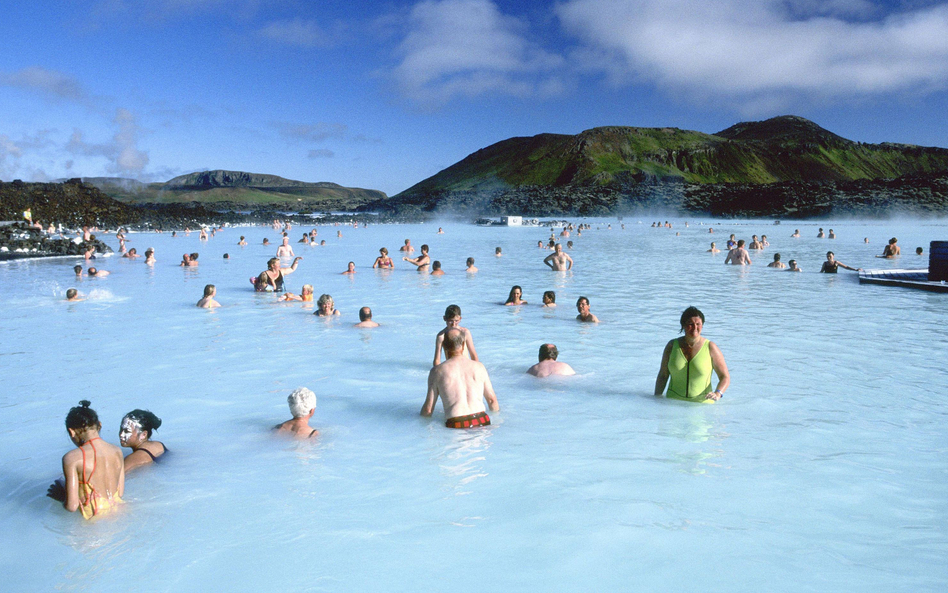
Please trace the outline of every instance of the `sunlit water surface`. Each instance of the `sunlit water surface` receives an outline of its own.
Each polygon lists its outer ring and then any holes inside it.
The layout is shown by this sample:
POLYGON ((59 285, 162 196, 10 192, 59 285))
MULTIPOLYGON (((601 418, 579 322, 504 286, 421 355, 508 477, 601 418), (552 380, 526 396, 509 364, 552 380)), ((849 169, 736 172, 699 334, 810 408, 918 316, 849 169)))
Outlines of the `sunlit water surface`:
POLYGON ((0 263, 0 373, 0 566, 5 590, 227 590, 424 591, 428 590, 943 591, 948 585, 948 371, 948 295, 858 284, 855 273, 816 274, 827 248, 852 267, 926 267, 913 248, 948 236, 946 223, 731 223, 676 220, 674 230, 649 228, 650 220, 627 218, 624 231, 616 220, 599 220, 574 243, 574 271, 554 274, 541 264, 546 228, 482 228, 457 224, 382 226, 363 229, 319 227, 325 248, 296 244, 303 229, 293 228, 292 243, 304 260, 287 285, 296 293, 304 282, 333 297, 343 316, 329 321, 315 317, 310 306, 277 303, 273 294, 254 294, 247 278, 263 270, 278 235, 269 228, 228 229, 205 243, 197 235, 131 234, 129 246, 157 248, 157 266, 113 257, 96 262, 112 276, 75 282, 71 269, 77 258, 0 263), (90 399, 103 422, 103 437, 116 444, 120 418, 132 408, 150 408, 165 421, 156 435, 173 452, 164 462, 129 475, 122 512, 87 523, 43 496, 70 444, 63 426, 64 414, 81 399, 90 399), (433 419, 418 417, 443 310, 458 303, 503 407, 488 429, 446 430, 440 403, 433 419), (707 314, 704 335, 720 345, 732 373, 732 387, 719 405, 696 405, 652 396, 663 345, 678 332, 678 314, 693 303, 707 314), (312 444, 275 439, 267 428, 289 417, 285 397, 296 386, 312 387, 319 399, 314 423, 323 434, 312 444), (743 238, 766 232, 772 244, 748 269, 722 266, 724 254, 705 254, 710 239, 722 246, 731 231, 743 238), (524 374, 542 342, 554 342, 578 376, 537 380, 524 374), (397 257, 404 239, 427 244, 448 273, 441 278, 415 273, 397 257), (793 274, 764 267, 775 251, 798 260, 805 273, 793 274), (382 327, 371 331, 352 329, 361 305, 370 305, 382 327), (574 302, 587 295, 601 325, 578 324, 574 302), (907 253, 897 262, 873 258, 893 234, 907 253), (193 307, 206 283, 217 284, 220 310, 193 307), (388 246, 398 265, 391 273, 369 268, 380 246, 388 246), (513 284, 520 284, 529 306, 500 307, 513 284), (199 268, 179 268, 181 253, 200 251, 199 268), (556 290, 558 309, 538 307, 543 290, 556 290), (76 286, 88 300, 64 303, 65 289, 76 286), (815 239, 818 225, 838 231, 835 241, 815 239), (467 256, 476 257, 477 276, 462 272, 467 256), (340 275, 350 259, 359 267, 354 278, 340 275), (252 245, 235 246, 241 233, 252 245))

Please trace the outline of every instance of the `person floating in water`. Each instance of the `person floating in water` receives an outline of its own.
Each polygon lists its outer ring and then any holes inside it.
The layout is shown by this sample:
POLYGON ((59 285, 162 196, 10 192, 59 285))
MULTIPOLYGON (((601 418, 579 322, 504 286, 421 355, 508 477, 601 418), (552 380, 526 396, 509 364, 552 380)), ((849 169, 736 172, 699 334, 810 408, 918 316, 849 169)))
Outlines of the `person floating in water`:
POLYGON ((579 313, 576 318, 579 322, 595 323, 599 323, 598 318, 590 312, 590 303, 587 297, 581 295, 576 302, 576 307, 579 313))
POLYGON ((318 430, 310 426, 309 422, 314 414, 317 401, 315 394, 309 388, 301 387, 293 391, 287 398, 288 405, 293 418, 275 426, 273 429, 276 433, 298 439, 306 439, 318 436, 318 430))
POLYGON ((428 418, 433 414, 438 398, 442 401, 446 418, 445 426, 449 428, 471 428, 490 425, 490 419, 484 407, 485 398, 491 411, 498 411, 500 408, 486 369, 482 363, 467 358, 463 354, 467 337, 459 328, 452 328, 443 333, 443 342, 446 359, 444 363, 435 366, 429 371, 427 395, 420 414, 428 418))
POLYGON ((730 249, 724 263, 726 264, 741 265, 751 265, 752 262, 747 251, 744 247, 745 243, 743 239, 738 241, 734 248, 730 249))
POLYGON ((466 261, 466 266, 465 272, 471 274, 478 273, 478 268, 474 265, 475 261, 473 257, 468 257, 466 261))
POLYGON ((516 306, 528 304, 528 302, 521 299, 522 293, 522 288, 518 285, 514 285, 511 289, 505 303, 503 303, 507 306, 516 306))
POLYGON ((848 266, 837 260, 835 260, 835 256, 832 251, 828 251, 826 255, 826 261, 824 261, 820 270, 820 273, 829 273, 836 274, 839 267, 853 271, 861 271, 861 268, 855 268, 848 266))
POLYGON ((161 419, 151 412, 146 410, 136 409, 125 415, 122 421, 119 435, 120 445, 131 448, 132 452, 124 458, 124 466, 126 473, 136 468, 156 462, 168 451, 162 442, 150 440, 154 431, 161 426, 161 419))
POLYGON ((728 370, 723 355, 717 345, 701 336, 705 318, 703 313, 695 307, 688 307, 682 314, 680 320, 681 330, 686 335, 669 341, 664 350, 660 367, 656 380, 654 394, 658 396, 662 396, 668 383, 667 397, 677 399, 709 403, 719 400, 727 389, 730 382, 728 370), (712 370, 718 376, 718 384, 714 391, 710 390, 712 370))
POLYGON ((777 268, 782 269, 788 267, 783 263, 781 261, 781 257, 780 253, 775 253, 773 261, 766 267, 777 268))
POLYGON ((302 291, 300 295, 288 292, 284 293, 283 298, 284 301, 292 301, 313 302, 313 286, 309 284, 302 285, 302 291))
POLYGON ((526 372, 538 378, 542 378, 552 375, 575 375, 575 371, 566 363, 557 361, 558 353, 557 347, 553 343, 548 343, 540 346, 538 358, 539 362, 529 368, 526 372))
POLYGON ((278 249, 275 257, 292 257, 295 255, 291 245, 290 245, 288 237, 284 236, 282 240, 282 245, 278 249))
POLYGON ((562 245, 557 243, 554 248, 554 252, 546 257, 543 261, 552 271, 566 271, 571 269, 573 262, 572 258, 562 250, 562 245))
POLYGON ((357 273, 357 272, 355 268, 355 264, 353 261, 349 261, 347 265, 347 270, 341 273, 343 275, 352 275, 357 273))
POLYGON ((707 252, 714 253, 718 253, 722 250, 720 250, 716 248, 716 244, 715 242, 711 242, 710 249, 707 250, 707 252))
POLYGON ((444 275, 445 273, 442 268, 441 262, 437 260, 432 262, 431 275, 436 276, 444 275))
POLYGON ((371 328, 380 327, 378 323, 373 321, 372 316, 372 310, 366 306, 359 309, 359 314, 360 322, 353 326, 357 328, 371 328))
POLYGON ((828 235, 828 239, 836 239, 836 235, 833 229, 829 229, 828 235))
POLYGON ((498 247, 495 248, 495 257, 502 257, 502 248, 498 246, 498 247))
POLYGON ((428 253, 429 248, 427 244, 423 244, 421 247, 421 254, 416 258, 410 258, 406 256, 401 259, 415 265, 418 272, 426 271, 429 269, 430 257, 428 253))
POLYGON ((399 250, 403 252, 411 253, 415 251, 414 247, 410 244, 410 239, 405 239, 404 244, 399 250))
POLYGON ((900 256, 900 246, 897 245, 897 238, 893 237, 888 242, 881 256, 875 256, 878 257, 889 259, 900 256))
POLYGON ((917 247, 916 250, 916 255, 921 256, 923 255, 923 248, 921 247, 917 247))
POLYGON ((823 229, 824 228, 819 228, 817 238, 824 238, 825 236, 823 229))
POLYGON ((101 278, 110 275, 110 272, 105 270, 100 270, 94 267, 89 266, 88 271, 88 276, 93 277, 101 278))
POLYGON ((338 316, 342 313, 334 307, 334 301, 331 295, 327 294, 322 294, 317 301, 317 309, 314 313, 314 315, 324 317, 338 316))
POLYGON ((216 287, 212 284, 205 285, 203 296, 196 304, 197 307, 202 308, 214 308, 222 306, 214 298, 216 295, 216 287))
POLYGON ((554 291, 548 290, 543 293, 542 298, 542 308, 556 308, 556 296, 554 291))
POLYGON ((66 290, 66 300, 72 302, 84 300, 82 296, 78 292, 76 288, 71 288, 66 290))
POLYGON ((64 480, 58 480, 48 488, 47 496, 62 502, 65 509, 70 512, 80 510, 85 520, 106 514, 123 502, 125 473, 121 448, 103 441, 100 436, 101 424, 95 411, 91 409, 89 400, 82 400, 77 407, 71 408, 66 418, 66 427, 70 438, 77 448, 66 453, 62 459, 64 480))
POLYGON ((269 291, 280 292, 284 291, 285 276, 290 274, 296 271, 299 262, 303 259, 301 256, 296 256, 290 267, 281 267, 279 258, 275 257, 268 260, 268 268, 257 277, 256 288, 257 291, 269 291), (262 284, 263 288, 259 288, 262 284))
POLYGON ((372 267, 375 268, 389 269, 393 269, 394 267, 392 258, 388 256, 388 251, 386 247, 383 247, 379 249, 380 255, 376 259, 372 267))
POLYGON ((444 337, 447 332, 452 329, 456 329, 460 331, 464 337, 464 345, 467 349, 472 360, 478 361, 478 357, 474 347, 472 334, 468 329, 460 326, 461 316, 461 310, 459 306, 454 304, 447 306, 443 319, 447 326, 439 332, 436 337, 436 350, 433 362, 433 366, 439 366, 444 337))
POLYGON ((800 236, 800 232, 797 228, 791 236, 791 238, 799 238, 800 236))
POLYGON ((797 264, 796 260, 792 259, 788 262, 789 266, 787 271, 796 272, 802 272, 802 269, 797 266, 797 264))

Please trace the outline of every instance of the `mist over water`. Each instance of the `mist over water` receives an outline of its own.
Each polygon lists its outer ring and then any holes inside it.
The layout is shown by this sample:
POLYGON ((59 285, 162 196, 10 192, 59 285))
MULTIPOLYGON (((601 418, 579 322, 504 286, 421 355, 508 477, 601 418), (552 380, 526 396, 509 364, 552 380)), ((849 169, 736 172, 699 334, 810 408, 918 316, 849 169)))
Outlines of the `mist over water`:
POLYGON ((280 241, 270 227, 227 229, 206 243, 183 235, 130 234, 128 247, 156 248, 156 266, 116 257, 95 260, 108 278, 74 280, 72 258, 0 263, 0 361, 5 387, 0 396, 0 570, 15 590, 115 590, 136 583, 149 590, 441 590, 621 590, 634 589, 801 591, 942 590, 948 579, 948 494, 944 489, 948 372, 944 364, 946 295, 859 284, 855 274, 817 275, 827 249, 853 268, 925 268, 929 241, 948 239, 948 223, 941 221, 704 221, 657 215, 587 220, 594 228, 572 236, 573 271, 553 274, 542 263, 550 229, 483 227, 440 221, 428 224, 317 228, 325 248, 295 243, 308 228, 293 227, 290 244, 304 259, 286 284, 296 294, 305 282, 333 296, 341 318, 318 319, 311 304, 278 303, 274 294, 253 293, 248 278, 261 272, 280 241), (62 420, 79 399, 89 399, 103 422, 102 438, 116 444, 121 417, 132 408, 148 408, 164 420, 156 435, 172 452, 161 464, 129 474, 121 512, 87 523, 43 496, 70 446, 62 420), (486 430, 446 430, 440 404, 431 420, 418 416, 444 307, 458 303, 503 408, 486 430), (690 304, 708 317, 703 334, 721 347, 733 384, 718 405, 696 405, 652 396, 663 346, 678 333, 678 315, 690 304), (318 441, 304 444, 271 438, 269 427, 289 418, 286 395, 300 385, 316 391, 318 441), (722 250, 729 235, 767 234, 770 244, 747 269, 722 265, 725 253, 705 253, 713 240, 722 250), (579 375, 540 381, 525 375, 542 342, 553 342, 579 375), (417 249, 426 242, 447 273, 437 278, 414 272, 397 251, 407 237, 417 249), (601 324, 578 324, 574 303, 586 295, 601 324), (775 252, 799 262, 803 274, 765 268, 775 252), (194 308, 208 283, 217 285, 220 310, 194 308), (351 328, 366 304, 382 327, 370 331, 351 328), (397 267, 390 273, 369 268, 384 245, 397 267), (892 235, 904 253, 898 260, 875 259, 892 235), (501 306, 513 284, 523 286, 524 307, 501 306), (178 268, 181 253, 200 252, 198 268, 178 268), (557 292, 557 309, 539 308, 544 289, 557 292), (81 303, 63 302, 70 286, 87 296, 81 303), (818 227, 836 230, 837 240, 816 240, 818 227), (476 277, 463 273, 465 258, 475 257, 476 277), (358 267, 354 278, 340 275, 351 259, 358 267), (651 222, 668 219, 674 229, 650 228, 651 222), (458 566, 431 559, 462 558, 458 566))

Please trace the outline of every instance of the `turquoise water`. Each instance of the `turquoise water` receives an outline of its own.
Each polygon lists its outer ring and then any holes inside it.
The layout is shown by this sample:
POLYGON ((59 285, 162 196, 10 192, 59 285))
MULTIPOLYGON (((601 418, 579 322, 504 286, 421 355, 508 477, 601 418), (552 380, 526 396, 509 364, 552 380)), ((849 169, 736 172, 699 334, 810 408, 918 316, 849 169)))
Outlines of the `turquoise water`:
POLYGON ((948 223, 881 222, 743 223, 674 220, 674 230, 650 228, 651 219, 626 218, 624 231, 616 220, 596 220, 575 242, 572 273, 547 271, 535 242, 549 238, 548 230, 439 224, 376 226, 363 229, 319 227, 325 248, 297 245, 302 229, 293 228, 290 241, 304 259, 287 284, 296 293, 305 282, 334 297, 341 318, 316 318, 310 305, 276 303, 274 295, 254 293, 247 279, 263 270, 277 236, 270 228, 227 229, 204 244, 197 236, 131 234, 129 247, 156 248, 156 266, 111 257, 97 262, 111 276, 74 282, 71 269, 79 258, 0 263, 0 367, 5 388, 0 397, 0 570, 11 590, 266 590, 385 591, 438 590, 943 591, 948 583, 948 440, 946 295, 859 284, 854 273, 816 274, 828 248, 851 267, 926 267, 913 248, 948 237, 948 223), (164 463, 129 475, 122 512, 89 523, 43 496, 70 444, 63 426, 64 414, 81 399, 90 399, 103 422, 103 437, 116 444, 120 418, 132 408, 149 408, 165 421, 156 435, 173 453, 164 463), (459 304, 502 405, 489 429, 445 430, 440 403, 432 420, 418 417, 442 313, 450 303, 459 304), (677 334, 680 311, 693 303, 707 314, 704 335, 718 343, 731 370, 732 386, 718 405, 695 405, 651 396, 663 346, 677 334), (315 444, 273 439, 267 428, 289 418, 285 396, 297 386, 309 386, 319 398, 313 423, 323 433, 315 444), (712 238, 721 247, 731 231, 743 238, 766 233, 772 245, 747 269, 722 266, 724 255, 704 253, 712 238), (544 341, 554 342, 578 376, 537 380, 524 374, 544 341), (397 256, 404 239, 427 244, 448 273, 440 278, 414 273, 397 256), (222 308, 209 311, 194 308, 206 283, 216 284, 222 308), (577 324, 574 302, 586 295, 601 325, 577 324), (763 267, 777 251, 806 270, 795 275, 763 267), (398 268, 386 273, 370 268, 380 246, 389 247, 398 268), (892 235, 907 253, 895 262, 875 258, 892 235), (379 329, 352 329, 362 305, 372 306, 379 329), (500 307, 513 284, 522 285, 527 306, 500 307), (556 290, 559 307, 553 312, 539 307, 543 290, 556 290), (181 252, 201 252, 199 268, 178 268, 181 252), (65 289, 75 286, 89 299, 65 304, 65 289), (815 239, 817 226, 836 229, 836 241, 815 239), (467 256, 476 257, 477 276, 462 273, 467 256), (356 277, 341 276, 349 259, 358 265, 356 277), (252 245, 235 246, 242 233, 252 245))

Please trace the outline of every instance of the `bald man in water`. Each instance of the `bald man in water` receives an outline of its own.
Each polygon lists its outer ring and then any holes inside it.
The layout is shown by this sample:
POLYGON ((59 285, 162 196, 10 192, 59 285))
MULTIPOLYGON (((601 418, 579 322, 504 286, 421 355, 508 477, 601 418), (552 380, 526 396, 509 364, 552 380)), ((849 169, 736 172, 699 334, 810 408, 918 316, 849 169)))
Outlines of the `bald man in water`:
POLYGON ((567 364, 556 360, 558 356, 558 352, 557 348, 554 344, 548 343, 540 346, 539 353, 539 362, 528 369, 527 373, 539 378, 546 377, 552 375, 574 375, 575 371, 567 364))
POLYGON ((563 271, 570 270, 573 264, 572 258, 567 254, 563 253, 562 249, 562 245, 557 243, 554 248, 554 253, 549 255, 544 259, 543 263, 550 267, 551 270, 558 271, 563 271))
POLYGON ((448 428, 470 428, 489 425, 490 419, 485 410, 484 402, 486 398, 491 411, 498 411, 500 408, 486 369, 482 363, 469 359, 463 355, 466 336, 459 329, 451 328, 445 332, 443 344, 447 361, 432 368, 429 373, 427 395, 420 414, 426 417, 432 416, 438 397, 442 400, 448 428))

